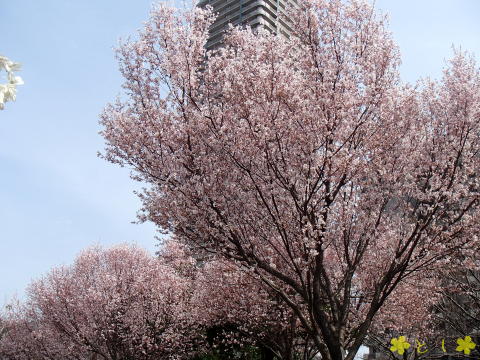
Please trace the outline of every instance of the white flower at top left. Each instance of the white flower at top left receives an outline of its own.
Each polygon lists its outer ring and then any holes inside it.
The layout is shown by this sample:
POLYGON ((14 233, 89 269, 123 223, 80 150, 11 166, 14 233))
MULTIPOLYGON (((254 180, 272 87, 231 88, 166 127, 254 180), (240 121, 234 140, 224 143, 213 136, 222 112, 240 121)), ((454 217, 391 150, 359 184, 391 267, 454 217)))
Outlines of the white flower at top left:
POLYGON ((19 63, 12 62, 12 61, 5 57, 0 55, 0 71, 5 70, 7 74, 7 83, 0 84, 0 110, 3 110, 5 102, 10 101, 15 101, 16 97, 16 86, 24 83, 20 76, 15 76, 14 72, 20 70, 21 67, 19 63))

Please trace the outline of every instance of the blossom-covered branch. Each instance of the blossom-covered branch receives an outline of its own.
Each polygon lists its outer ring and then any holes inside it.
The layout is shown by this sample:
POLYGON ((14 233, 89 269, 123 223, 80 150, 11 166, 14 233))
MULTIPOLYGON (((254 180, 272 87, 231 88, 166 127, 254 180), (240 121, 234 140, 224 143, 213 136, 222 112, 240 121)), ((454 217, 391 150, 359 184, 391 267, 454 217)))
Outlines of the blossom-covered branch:
MULTIPOLYGON (((290 10, 292 35, 289 39, 260 30, 233 28, 225 38, 224 48, 209 53, 204 48, 213 15, 208 10, 196 9, 183 13, 159 4, 137 41, 124 44, 118 53, 128 99, 109 105, 102 114, 107 160, 134 168, 134 177, 150 185, 143 195, 143 219, 152 221, 193 248, 200 248, 224 257, 253 274, 290 308, 325 360, 352 360, 372 326, 395 323, 390 311, 382 312, 414 278, 430 287, 437 267, 461 265, 478 247, 480 179, 480 76, 476 65, 464 53, 456 53, 441 81, 427 81, 414 88, 402 84, 398 74, 399 54, 383 18, 365 1, 305 0, 301 8, 290 10)), ((411 301, 424 301, 407 290, 411 301)))

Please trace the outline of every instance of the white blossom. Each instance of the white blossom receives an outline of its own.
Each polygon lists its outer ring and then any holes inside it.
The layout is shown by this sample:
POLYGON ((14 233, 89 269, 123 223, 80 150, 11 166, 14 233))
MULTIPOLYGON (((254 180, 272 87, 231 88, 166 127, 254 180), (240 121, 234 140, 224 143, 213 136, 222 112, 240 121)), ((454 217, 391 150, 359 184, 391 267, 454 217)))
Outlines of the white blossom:
POLYGON ((0 110, 4 109, 5 102, 10 101, 15 101, 16 97, 16 86, 24 84, 23 79, 19 76, 15 76, 13 71, 18 71, 21 67, 19 63, 12 62, 12 61, 5 57, 0 55, 0 72, 3 68, 7 74, 7 83, 3 84, 0 84, 0 110))

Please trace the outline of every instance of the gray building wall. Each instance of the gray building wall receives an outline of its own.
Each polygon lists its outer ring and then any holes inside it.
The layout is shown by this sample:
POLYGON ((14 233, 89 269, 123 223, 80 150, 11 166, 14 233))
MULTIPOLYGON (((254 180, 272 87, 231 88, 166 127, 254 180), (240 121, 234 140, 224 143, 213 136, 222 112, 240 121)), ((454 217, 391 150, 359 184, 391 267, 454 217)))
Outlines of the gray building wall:
POLYGON ((236 25, 245 24, 255 28, 262 26, 273 33, 281 34, 285 36, 289 36, 290 28, 285 22, 284 17, 278 15, 285 12, 286 4, 288 0, 201 0, 197 6, 204 7, 209 4, 217 15, 217 19, 211 26, 209 39, 206 45, 207 49, 214 49, 221 45, 223 38, 223 34, 229 24, 236 25))

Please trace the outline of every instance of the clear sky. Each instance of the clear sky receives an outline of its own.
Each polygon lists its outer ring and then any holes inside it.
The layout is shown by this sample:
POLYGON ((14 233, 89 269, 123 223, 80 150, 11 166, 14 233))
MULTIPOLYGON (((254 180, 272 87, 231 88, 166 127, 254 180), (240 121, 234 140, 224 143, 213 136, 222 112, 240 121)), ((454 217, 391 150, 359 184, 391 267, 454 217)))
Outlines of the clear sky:
MULTIPOLYGON (((70 263, 81 249, 92 244, 111 244, 121 242, 135 242, 153 252, 156 244, 154 227, 150 224, 131 224, 140 205, 133 191, 142 187, 129 179, 127 169, 121 169, 97 158, 96 153, 103 149, 103 141, 99 134, 98 115, 106 103, 114 99, 120 92, 121 79, 112 50, 119 38, 134 35, 148 15, 152 0, 0 0, 0 53, 24 65, 20 74, 26 83, 19 88, 17 103, 6 103, 6 109, 0 113, 0 306, 15 293, 21 298, 27 284, 57 265, 70 263)), ((450 57, 453 43, 480 56, 480 0, 377 0, 375 6, 390 13, 392 32, 400 47, 403 60, 401 71, 404 79, 412 83, 421 76, 439 77, 446 60, 450 57)))

